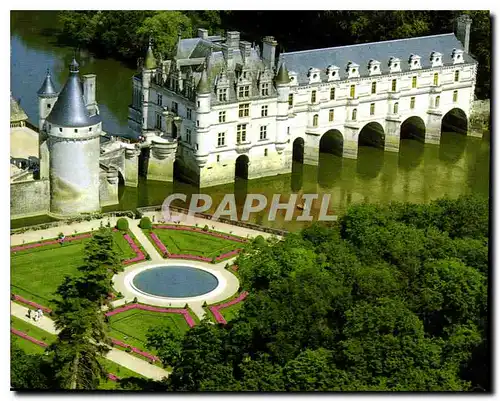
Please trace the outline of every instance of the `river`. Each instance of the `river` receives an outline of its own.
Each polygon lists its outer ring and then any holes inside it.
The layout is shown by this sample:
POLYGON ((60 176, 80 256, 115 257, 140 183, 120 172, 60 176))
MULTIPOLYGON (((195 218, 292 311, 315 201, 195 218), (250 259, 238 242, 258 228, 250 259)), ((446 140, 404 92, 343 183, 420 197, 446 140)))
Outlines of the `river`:
MULTIPOLYGON (((390 153, 370 147, 360 147, 358 160, 343 159, 330 154, 321 154, 319 166, 311 166, 294 163, 291 174, 248 181, 240 180, 232 184, 205 189, 201 192, 211 195, 214 201, 213 211, 226 193, 235 193, 237 204, 240 210, 247 193, 265 194, 270 203, 273 194, 282 194, 282 203, 293 193, 331 194, 330 213, 341 215, 350 204, 366 202, 384 204, 393 201, 424 203, 443 196, 456 197, 462 194, 474 193, 489 197, 490 157, 490 144, 488 140, 444 132, 441 137, 440 145, 427 145, 414 140, 402 139, 399 153, 390 153)), ((44 79, 46 69, 50 68, 55 83, 60 89, 67 78, 67 66, 74 54, 74 49, 59 46, 50 34, 55 18, 54 12, 11 12, 11 90, 15 98, 20 100, 31 121, 37 125, 38 111, 36 92, 44 79)), ((132 96, 131 77, 136 71, 115 60, 95 58, 87 52, 79 52, 78 57, 82 73, 97 73, 97 98, 103 118, 103 128, 107 132, 119 135, 127 135, 127 108, 132 96)), ((188 195, 199 192, 197 188, 180 182, 168 183, 141 181, 138 188, 120 188, 120 204, 103 210, 132 210, 139 206, 158 205, 171 193, 184 193, 188 195)), ((252 221, 259 224, 291 230, 297 229, 308 223, 284 222, 284 213, 279 213, 275 221, 268 221, 266 211, 252 215, 252 221)), ((12 221, 12 227, 47 221, 46 217, 12 221)))

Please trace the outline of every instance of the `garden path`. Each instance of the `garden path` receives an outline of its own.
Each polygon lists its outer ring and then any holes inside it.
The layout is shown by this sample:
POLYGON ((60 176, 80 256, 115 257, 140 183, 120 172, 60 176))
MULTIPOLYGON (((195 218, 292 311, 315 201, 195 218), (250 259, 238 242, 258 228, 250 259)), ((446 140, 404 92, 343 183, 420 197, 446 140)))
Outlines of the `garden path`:
MULTIPOLYGON (((155 380, 160 380, 164 377, 168 376, 169 372, 157 366, 153 365, 142 359, 137 358, 123 351, 113 348, 107 353, 106 358, 113 362, 114 362, 146 377, 155 380)), ((45 315, 36 323, 27 317, 27 308, 11 301, 11 314, 16 317, 21 319, 46 331, 53 334, 57 334, 57 331, 52 320, 45 315)))
POLYGON ((164 258, 160 255, 156 249, 148 239, 141 229, 138 225, 138 222, 139 221, 127 218, 129 222, 129 228, 140 243, 146 251, 150 256, 152 262, 163 262, 164 258))

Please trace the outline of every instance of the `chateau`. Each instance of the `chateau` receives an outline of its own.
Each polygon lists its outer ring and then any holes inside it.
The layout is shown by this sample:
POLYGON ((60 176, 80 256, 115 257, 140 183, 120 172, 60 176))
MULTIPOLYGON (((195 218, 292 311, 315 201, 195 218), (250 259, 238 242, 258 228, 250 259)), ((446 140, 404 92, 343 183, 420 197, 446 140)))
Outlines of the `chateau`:
POLYGON ((210 36, 206 30, 199 29, 197 38, 179 39, 174 59, 162 61, 154 56, 151 42, 140 73, 133 77, 133 101, 129 108, 129 127, 150 146, 141 150, 145 168, 144 174, 150 179, 172 181, 174 174, 201 187, 230 183, 238 176, 251 179, 290 172, 293 158, 308 164, 317 164, 320 150, 336 152, 347 158, 356 158, 359 144, 370 143, 396 153, 403 135, 417 136, 427 143, 439 144, 442 123, 467 126, 473 104, 477 62, 469 55, 470 17, 463 16, 458 19, 455 33, 330 48, 276 54, 277 42, 270 36, 263 39, 262 48, 241 39, 239 32, 227 32, 226 37, 210 36))

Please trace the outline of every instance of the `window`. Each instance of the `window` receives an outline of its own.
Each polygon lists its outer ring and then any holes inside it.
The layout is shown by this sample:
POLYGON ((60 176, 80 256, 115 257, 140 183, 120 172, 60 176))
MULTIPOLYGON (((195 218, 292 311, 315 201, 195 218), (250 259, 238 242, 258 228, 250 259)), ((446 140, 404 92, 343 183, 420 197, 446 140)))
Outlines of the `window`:
POLYGON ((162 106, 162 94, 157 94, 157 104, 160 106, 162 106))
POLYGON ((222 89, 219 89, 218 92, 218 100, 221 101, 227 101, 227 95, 228 89, 226 88, 222 89))
POLYGON ((290 135, 290 127, 287 127, 287 135, 290 135))
POLYGON ((440 103, 440 96, 438 96, 440 95, 436 96, 435 103, 435 107, 438 108, 440 103))
POLYGON ((219 123, 222 123, 226 122, 226 111, 220 111, 219 113, 219 117, 218 119, 219 123))
POLYGON ((92 127, 89 127, 89 132, 93 131, 92 130, 92 127))
POLYGON ((331 88, 330 91, 330 100, 334 100, 335 98, 335 88, 331 88))
POLYGON ((317 114, 316 113, 313 117, 313 126, 316 127, 318 126, 318 118, 319 118, 317 114))
POLYGON ((178 103, 174 102, 172 102, 172 109, 176 114, 178 111, 178 103))
POLYGON ((370 106, 370 115, 374 115, 375 113, 375 103, 371 103, 370 106))
POLYGON ((62 128, 59 128, 59 132, 63 133, 61 132, 63 132, 62 128))
POLYGON ((311 93, 311 103, 315 103, 316 101, 316 90, 313 90, 311 93))
POLYGON ((371 87, 371 94, 376 94, 376 84, 377 84, 376 82, 372 82, 371 87))
POLYGON ((436 86, 437 86, 439 81, 439 77, 438 73, 434 73, 433 78, 433 85, 436 86))
POLYGON ((225 132, 219 132, 218 135, 217 142, 217 146, 224 146, 225 144, 225 132))
POLYGON ((187 143, 191 144, 191 130, 187 129, 186 130, 186 139, 187 143))
POLYGON ((197 108, 201 107, 200 106, 200 101, 197 101, 197 108))
POLYGON ((189 108, 187 108, 187 119, 190 120, 192 119, 192 110, 189 108))
POLYGON ((249 115, 249 103, 245 103, 247 104, 240 104, 239 107, 239 117, 248 117, 249 115))
POLYGON ((242 85, 244 86, 239 86, 238 91, 238 97, 241 98, 248 98, 249 96, 249 85, 242 85))
POLYGON ((267 126, 261 126, 260 129, 260 140, 264 140, 267 139, 267 126))
POLYGON ((74 132, 77 133, 78 133, 78 129, 74 129, 74 132))
POLYGON ((458 98, 458 91, 456 90, 454 91, 453 92, 453 102, 457 102, 458 98))
POLYGON ((288 101, 289 108, 291 108, 293 105, 293 94, 289 94, 288 101))
POLYGON ((268 154, 268 150, 266 147, 264 150, 264 156, 267 156, 268 154))
POLYGON ((396 102, 395 104, 394 102, 393 110, 393 114, 398 114, 398 102, 396 102))
POLYGON ((392 92, 396 92, 397 88, 397 80, 395 79, 392 80, 391 88, 392 92))
POLYGON ((217 155, 217 162, 221 161, 220 160, 220 155, 217 155))
POLYGON ((352 121, 356 121, 357 117, 357 109, 353 109, 352 112, 352 121))
POLYGON ((415 97, 411 97, 410 100, 410 109, 414 109, 415 107, 415 97))
POLYGON ((261 95, 264 96, 268 96, 269 94, 269 83, 263 83, 261 87, 261 95))
POLYGON ((268 116, 268 107, 269 106, 265 105, 261 107, 261 117, 265 117, 268 116))
POLYGON ((246 141, 246 128, 247 124, 238 124, 237 127, 237 142, 238 144, 246 141))
POLYGON ((162 125, 161 118, 161 114, 157 113, 156 114, 156 119, 155 128, 160 129, 161 129, 162 125))
POLYGON ((354 98, 355 96, 355 85, 351 85, 350 88, 350 98, 354 98))
POLYGON ((459 72, 460 74, 459 70, 456 70, 454 76, 454 81, 457 82, 459 81, 459 72))
POLYGON ((417 88, 417 76, 413 76, 412 79, 412 88, 417 88))
POLYGON ((51 104, 49 102, 47 105, 48 110, 49 109, 51 108, 51 104))
POLYGON ((329 120, 330 122, 334 121, 334 109, 330 109, 329 112, 329 120))
POLYGON ((196 121, 196 126, 199 127, 199 120, 196 121))

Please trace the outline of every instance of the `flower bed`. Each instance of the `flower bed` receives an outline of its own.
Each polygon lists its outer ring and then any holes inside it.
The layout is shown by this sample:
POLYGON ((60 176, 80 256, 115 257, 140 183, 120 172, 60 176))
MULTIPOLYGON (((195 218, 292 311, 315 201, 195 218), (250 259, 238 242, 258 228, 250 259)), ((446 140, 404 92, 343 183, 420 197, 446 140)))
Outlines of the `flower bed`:
POLYGON ((153 362, 155 362, 159 361, 159 358, 147 352, 141 350, 135 347, 125 343, 116 339, 111 338, 112 343, 117 346, 127 349, 129 349, 133 352, 146 358, 153 362))
MULTIPOLYGON (((166 247, 163 243, 154 232, 150 232, 150 236, 164 257, 167 257, 175 259, 196 260, 210 263, 212 260, 211 258, 197 255, 187 254, 176 254, 170 253, 166 247)), ((232 251, 220 255, 215 258, 216 261, 220 261, 229 257, 237 255, 242 249, 237 249, 232 251)), ((171 226, 161 226, 156 228, 166 228, 171 226)), ((207 234, 211 234, 200 230, 198 231, 207 234)), ((178 227, 172 226, 174 229, 178 229, 178 227)), ((186 231, 195 231, 197 230, 183 230, 186 231)), ((226 239, 233 240, 230 238, 223 238, 226 239)), ((238 242, 244 242, 242 241, 238 239, 238 242)))
POLYGON ((115 381, 119 381, 120 379, 115 375, 111 373, 108 373, 107 376, 109 380, 115 381))
POLYGON ((220 233, 212 231, 205 231, 197 227, 184 226, 164 225, 154 225, 152 229, 166 229, 184 231, 191 231, 213 236, 216 237, 237 242, 246 243, 247 241, 246 239, 235 236, 220 233))
POLYGON ((243 291, 238 297, 231 300, 222 304, 214 305, 209 307, 210 310, 214 316, 217 322, 223 324, 227 324, 227 322, 220 312, 220 310, 225 308, 236 304, 242 301, 247 297, 248 293, 249 292, 243 291))
POLYGON ((140 304, 135 303, 133 304, 129 304, 124 306, 105 313, 106 316, 112 316, 117 314, 123 312, 133 309, 139 309, 143 310, 148 311, 163 313, 171 313, 182 314, 188 325, 192 327, 196 324, 193 318, 187 309, 163 308, 140 304))
POLYGON ((43 306, 35 302, 31 301, 28 300, 18 295, 14 294, 12 294, 13 298, 13 300, 24 304, 28 305, 37 309, 41 309, 42 311, 47 313, 51 313, 52 311, 50 308, 43 306))
POLYGON ((124 234, 124 239, 128 242, 132 249, 136 254, 136 257, 134 258, 123 261, 123 264, 127 265, 133 263, 135 263, 141 261, 145 259, 145 255, 130 236, 129 234, 124 234))

